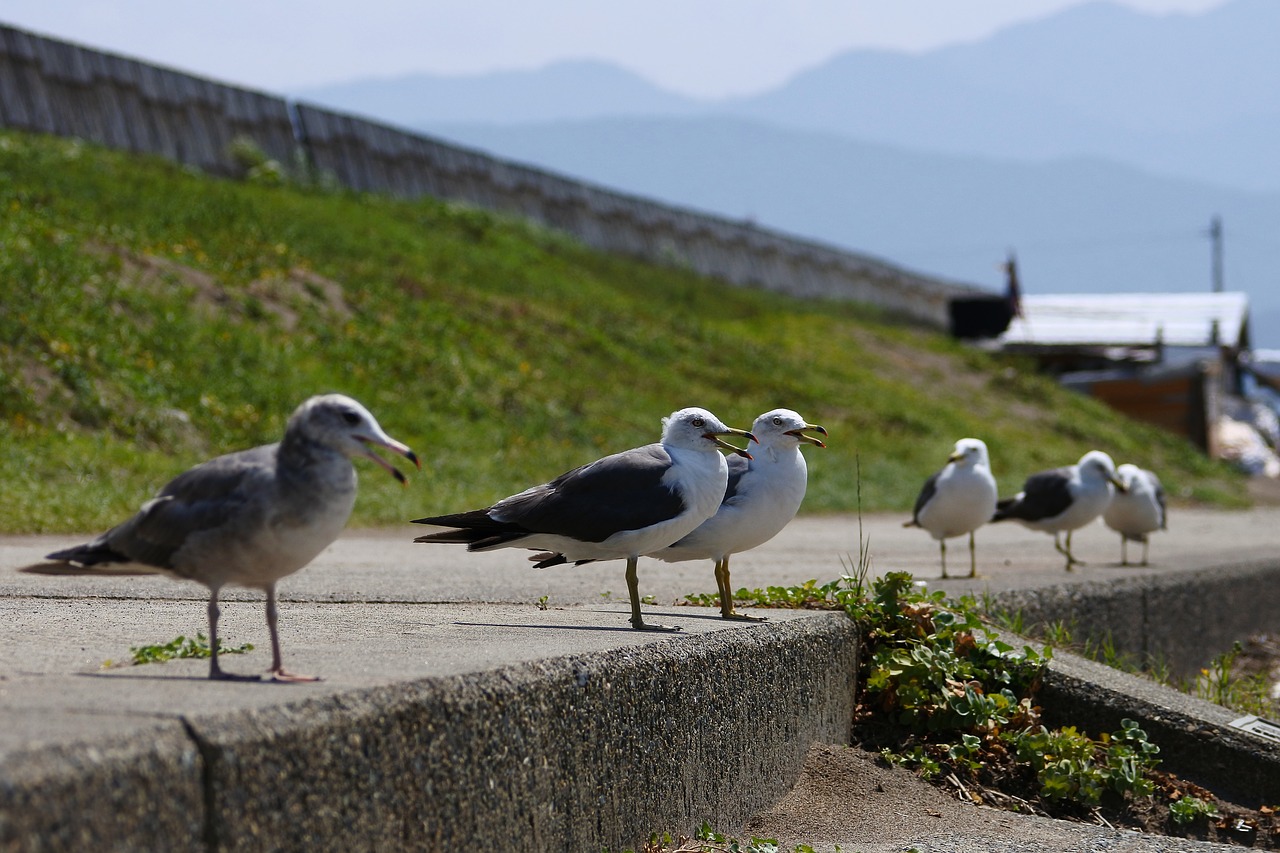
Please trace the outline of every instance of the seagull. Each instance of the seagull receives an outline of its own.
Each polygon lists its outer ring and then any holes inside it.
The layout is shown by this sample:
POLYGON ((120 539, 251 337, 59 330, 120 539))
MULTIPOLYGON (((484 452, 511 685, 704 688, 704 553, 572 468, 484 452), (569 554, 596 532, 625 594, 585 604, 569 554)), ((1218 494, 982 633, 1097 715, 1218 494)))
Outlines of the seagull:
POLYGON ((1011 519, 1019 521, 1028 528, 1054 534, 1055 548, 1067 558, 1066 568, 1069 572, 1075 564, 1084 565, 1071 554, 1071 532, 1091 522, 1104 512, 1112 500, 1114 488, 1124 493, 1126 487, 1119 478, 1113 461, 1107 453, 1095 450, 1087 453, 1074 465, 1033 474, 1026 480, 1022 491, 1012 498, 999 501, 992 521, 1011 519), (1060 543, 1059 536, 1064 530, 1067 534, 1065 550, 1060 543))
POLYGON ((258 676, 231 675, 220 668, 218 656, 218 598, 222 587, 229 584, 264 590, 272 653, 271 679, 279 682, 316 681, 317 677, 294 674, 283 668, 277 626, 276 582, 304 567, 339 535, 353 509, 358 479, 351 458, 369 457, 403 484, 406 477, 371 448, 387 448, 421 467, 418 458, 407 446, 387 436, 371 413, 354 399, 337 393, 308 398, 290 416, 281 442, 220 456, 190 469, 168 483, 132 517, 90 542, 47 555, 49 561, 20 569, 28 573, 58 575, 134 575, 159 574, 198 581, 210 589, 208 613, 211 656, 209 679, 258 680, 258 676))
POLYGON ((703 559, 714 560, 722 618, 763 622, 763 617, 753 617, 735 612, 730 582, 729 559, 732 554, 752 549, 773 538, 796 514, 805 494, 807 482, 807 465, 799 449, 802 442, 825 448, 821 439, 805 434, 806 429, 827 435, 824 427, 808 424, 797 412, 787 409, 775 409, 756 418, 751 430, 760 446, 749 458, 736 455, 728 457, 728 484, 717 512, 691 532, 672 544, 647 556, 669 562, 703 559))
POLYGON ((996 482, 991 472, 987 446, 981 439, 964 438, 956 442, 946 465, 925 482, 917 499, 911 520, 904 523, 904 527, 921 527, 940 543, 942 578, 947 578, 945 539, 968 534, 971 563, 970 578, 976 577, 975 530, 991 519, 996 510, 997 494, 996 482))
POLYGON ((1118 477, 1125 485, 1126 491, 1116 496, 1103 515, 1104 524, 1121 535, 1122 551, 1122 566, 1130 565, 1127 559, 1127 540, 1140 541, 1144 545, 1141 566, 1148 566, 1148 533, 1167 529, 1165 494, 1158 478, 1154 473, 1132 464, 1124 464, 1118 467, 1118 477))
POLYGON ((467 544, 469 552, 514 547, 545 551, 532 558, 538 568, 599 560, 627 559, 626 575, 632 612, 631 623, 636 630, 679 630, 643 622, 636 569, 639 556, 661 549, 684 536, 716 512, 727 486, 728 467, 720 446, 740 454, 745 452, 720 438, 733 433, 754 440, 752 433, 727 426, 705 408, 684 408, 663 419, 662 441, 608 456, 483 508, 455 514, 415 519, 413 523, 436 525, 452 529, 419 537, 414 542, 467 544))

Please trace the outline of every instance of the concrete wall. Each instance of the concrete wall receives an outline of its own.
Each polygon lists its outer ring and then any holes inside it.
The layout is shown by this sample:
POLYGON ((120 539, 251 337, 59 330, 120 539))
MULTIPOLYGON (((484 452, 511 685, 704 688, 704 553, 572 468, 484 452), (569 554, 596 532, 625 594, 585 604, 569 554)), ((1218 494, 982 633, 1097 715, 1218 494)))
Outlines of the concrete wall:
POLYGON ((238 136, 250 137, 271 157, 290 164, 297 154, 348 189, 413 198, 428 195, 527 218, 571 234, 592 248, 639 257, 651 263, 680 266, 733 284, 754 286, 802 297, 820 297, 865 302, 940 329, 949 328, 948 299, 979 292, 977 288, 918 275, 870 257, 731 220, 612 191, 389 126, 158 67, 0 26, 0 126, 80 138, 115 148, 155 154, 222 175, 236 171, 227 145, 238 136))
POLYGON ((592 851, 640 846, 654 830, 692 831, 704 820, 721 827, 737 826, 782 795, 797 778, 810 743, 847 743, 852 719, 857 650, 856 630, 844 614, 828 613, 736 631, 724 631, 663 643, 276 705, 267 709, 183 720, 154 723, 116 744, 41 751, 0 765, 0 848, 7 851, 181 849, 592 851))
POLYGON ((219 174, 229 174, 234 168, 227 146, 239 135, 251 136, 266 153, 288 163, 296 144, 288 104, 282 99, 50 39, 0 25, 0 126, 82 139, 123 150, 153 154, 219 174))
POLYGON ((1136 676, 1114 670, 1099 663, 1067 654, 1056 654, 1044 678, 1038 698, 1044 709, 1044 723, 1050 727, 1074 726, 1095 736, 1120 730, 1124 719, 1136 720, 1152 742, 1160 746, 1160 768, 1206 787, 1225 799, 1252 808, 1280 803, 1280 745, 1230 725, 1243 715, 1136 676))
POLYGON ((1056 621, 1070 628, 1074 641, 1110 642, 1117 652, 1144 664, 1164 665, 1175 678, 1190 678, 1217 656, 1231 649, 1233 643, 1251 634, 1280 630, 1280 565, 1275 561, 1258 561, 1223 566, 1190 573, 1164 573, 1017 591, 996 596, 996 606, 1020 615, 1029 634, 1056 621))

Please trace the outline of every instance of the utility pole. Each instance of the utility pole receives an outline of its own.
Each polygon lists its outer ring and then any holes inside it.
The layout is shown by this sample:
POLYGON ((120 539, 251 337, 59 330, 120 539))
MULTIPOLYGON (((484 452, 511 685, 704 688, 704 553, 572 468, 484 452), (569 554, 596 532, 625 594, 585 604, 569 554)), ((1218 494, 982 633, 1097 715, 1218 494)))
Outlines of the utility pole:
POLYGON ((1212 291, 1216 293, 1222 293, 1224 288, 1223 275, 1223 231, 1221 217, 1216 215, 1212 218, 1208 233, 1211 241, 1212 273, 1212 291))

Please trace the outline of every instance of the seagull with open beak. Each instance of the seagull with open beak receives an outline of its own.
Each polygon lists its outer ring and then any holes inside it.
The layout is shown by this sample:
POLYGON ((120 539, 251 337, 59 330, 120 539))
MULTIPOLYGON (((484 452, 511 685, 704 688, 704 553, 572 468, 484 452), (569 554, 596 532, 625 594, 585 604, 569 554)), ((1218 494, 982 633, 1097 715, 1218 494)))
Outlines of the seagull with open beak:
POLYGON ((215 679, 259 678, 231 675, 221 669, 219 659, 219 592, 228 584, 264 590, 272 656, 270 675, 275 681, 313 681, 315 677, 294 674, 283 668, 277 623, 276 582, 304 567, 339 536, 355 505, 357 478, 351 458, 369 457, 403 483, 406 477, 373 450, 378 446, 404 457, 420 468, 419 458, 404 444, 388 436, 371 413, 356 400, 338 393, 306 399, 290 416, 281 442, 221 456, 191 468, 168 483, 132 517, 86 544, 49 554, 46 562, 21 569, 28 573, 64 575, 120 575, 161 574, 198 581, 209 588, 208 617, 211 654, 209 677, 215 679))
POLYGON ((728 485, 728 464, 718 448, 730 449, 737 458, 751 455, 722 438, 733 434, 755 440, 753 433, 728 426, 704 408, 684 408, 663 419, 662 441, 607 456, 483 508, 460 513, 415 519, 415 523, 436 525, 448 529, 416 538, 417 542, 466 544, 471 552, 513 547, 543 551, 533 558, 539 568, 571 562, 578 563, 625 558, 632 626, 639 630, 678 630, 645 622, 641 613, 637 571, 638 557, 662 549, 694 530, 717 511, 728 485))
POLYGON ((734 606, 729 566, 730 555, 758 547, 776 536, 797 513, 807 489, 807 465, 800 448, 803 443, 825 449, 825 442, 808 432, 827 436, 827 430, 821 426, 807 423, 796 411, 779 408, 762 414, 755 419, 751 430, 758 446, 752 454, 728 457, 728 484, 716 513, 693 531, 667 547, 647 555, 668 562, 707 559, 713 560, 722 618, 749 621, 763 619, 738 613, 734 606))

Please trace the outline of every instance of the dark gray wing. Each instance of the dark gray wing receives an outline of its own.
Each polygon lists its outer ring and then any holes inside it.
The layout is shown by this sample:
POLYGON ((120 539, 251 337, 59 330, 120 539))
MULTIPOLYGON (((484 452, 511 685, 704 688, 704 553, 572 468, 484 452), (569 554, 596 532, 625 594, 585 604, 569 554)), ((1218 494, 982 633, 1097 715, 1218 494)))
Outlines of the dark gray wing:
POLYGON ((749 469, 750 461, 744 457, 734 454, 726 457, 728 469, 728 479, 725 496, 722 500, 722 504, 729 503, 737 496, 740 482, 749 469))
POLYGON ((661 481, 671 467, 673 461, 660 444, 652 444, 609 456, 564 474, 552 481, 500 501, 489 510, 490 516, 529 532, 558 534, 582 541, 599 542, 620 531, 639 529, 670 519, 684 511, 686 505, 680 495, 661 481))
POLYGON ((939 471, 930 476, 924 483, 915 503, 913 511, 913 516, 910 524, 918 525, 920 512, 936 493, 936 483, 942 471, 939 471))
POLYGON ((1032 521, 1055 517, 1065 511, 1074 500, 1069 488, 1071 468, 1061 468, 1034 474, 1025 481, 1022 498, 999 501, 994 520, 1017 519, 1032 521))
POLYGON ((506 498, 487 508, 460 513, 416 519, 412 522, 454 528, 415 538, 416 543, 466 543, 471 550, 497 546, 534 533, 551 533, 599 543, 617 531, 642 528, 678 515, 686 506, 680 496, 660 482, 672 464, 669 456, 659 443, 616 454, 570 471, 552 481, 506 498))
POLYGON ((85 565, 120 562, 135 562, 170 570, 174 570, 173 556, 193 534, 227 526, 245 519, 263 503, 263 495, 274 488, 275 444, 216 458, 188 470, 171 481, 134 516, 86 545, 49 555, 51 559, 65 560, 85 565))

